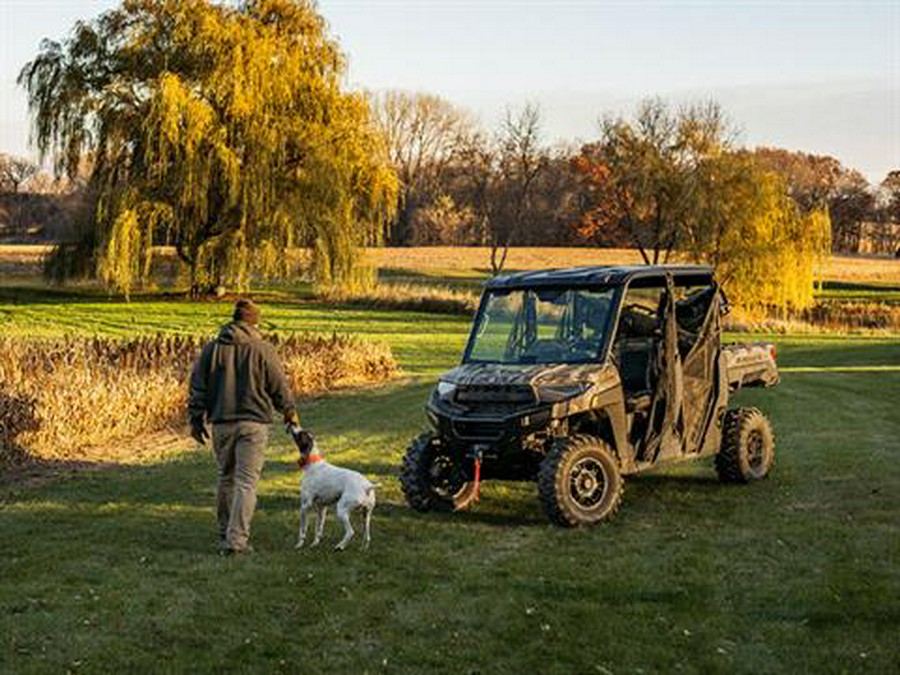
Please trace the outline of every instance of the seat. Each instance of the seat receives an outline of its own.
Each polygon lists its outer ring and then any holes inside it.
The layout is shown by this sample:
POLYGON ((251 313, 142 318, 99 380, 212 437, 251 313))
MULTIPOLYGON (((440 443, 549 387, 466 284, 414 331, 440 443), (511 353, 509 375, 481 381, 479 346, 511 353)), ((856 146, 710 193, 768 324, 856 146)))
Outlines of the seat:
POLYGON ((654 384, 655 364, 655 358, 657 347, 656 340, 652 338, 625 338, 618 341, 616 345, 616 360, 626 399, 626 410, 630 412, 646 409, 650 406, 654 384))

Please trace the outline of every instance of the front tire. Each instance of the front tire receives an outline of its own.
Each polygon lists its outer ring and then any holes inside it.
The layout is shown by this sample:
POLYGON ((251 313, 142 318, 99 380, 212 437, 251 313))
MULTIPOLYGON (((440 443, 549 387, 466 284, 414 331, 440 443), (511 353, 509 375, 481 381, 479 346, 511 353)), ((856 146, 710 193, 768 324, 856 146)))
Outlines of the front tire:
POLYGON ((556 439, 550 451, 541 464, 538 477, 538 487, 541 504, 550 521, 559 526, 570 527, 596 524, 613 516, 621 503, 624 486, 612 448, 602 440, 589 436, 575 436, 556 439))
POLYGON ((724 421, 721 448, 715 459, 715 464, 720 480, 727 483, 747 483, 767 477, 774 463, 775 451, 774 433, 768 420, 758 408, 738 408, 727 412, 724 421))
POLYGON ((425 432, 412 441, 404 457, 400 475, 401 486, 407 501, 412 508, 419 511, 448 511, 464 509, 474 501, 476 494, 474 482, 468 481, 456 458, 441 444, 440 439, 431 432, 425 432))

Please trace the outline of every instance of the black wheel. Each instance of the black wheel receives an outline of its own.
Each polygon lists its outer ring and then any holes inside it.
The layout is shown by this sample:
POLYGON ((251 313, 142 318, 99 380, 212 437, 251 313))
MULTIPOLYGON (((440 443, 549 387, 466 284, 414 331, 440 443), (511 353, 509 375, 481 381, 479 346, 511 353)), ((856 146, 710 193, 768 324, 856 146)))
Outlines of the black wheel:
POLYGON ((602 440, 589 436, 575 436, 556 440, 550 451, 541 464, 538 477, 539 496, 545 513, 554 524, 567 527, 595 524, 611 517, 620 505, 624 487, 616 459, 610 446, 602 440))
POLYGON ((449 452, 432 432, 425 432, 412 441, 404 457, 400 475, 401 487, 410 506, 419 511, 439 510, 446 511, 463 509, 470 505, 476 496, 474 483, 470 481, 454 455, 449 452))
POLYGON ((766 478, 774 464, 775 448, 774 434, 768 420, 762 412, 755 408, 737 408, 726 413, 720 450, 715 459, 715 464, 720 480, 729 483, 745 483, 766 478))

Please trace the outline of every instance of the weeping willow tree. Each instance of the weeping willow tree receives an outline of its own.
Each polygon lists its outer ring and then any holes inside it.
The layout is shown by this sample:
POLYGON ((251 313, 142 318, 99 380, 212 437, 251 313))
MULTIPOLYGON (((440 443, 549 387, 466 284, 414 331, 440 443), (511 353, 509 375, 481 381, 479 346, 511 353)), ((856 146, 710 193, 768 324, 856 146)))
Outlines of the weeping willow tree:
POLYGON ((813 303, 816 278, 830 253, 830 221, 827 211, 817 209, 803 215, 780 175, 762 169, 748 153, 723 152, 709 157, 698 165, 696 172, 697 185, 690 215, 684 231, 684 251, 695 260, 712 265, 732 301, 747 310, 768 312, 806 309, 813 303))
POLYGON ((23 68, 18 81, 27 91, 33 126, 33 139, 42 155, 55 158, 57 172, 74 175, 85 156, 92 158, 91 191, 96 197, 92 227, 86 234, 93 243, 94 272, 109 286, 126 292, 147 277, 154 244, 171 244, 190 270, 191 290, 195 294, 223 283, 246 288, 253 271, 273 275, 286 273, 284 250, 294 246, 310 247, 316 278, 323 285, 347 284, 355 280, 359 246, 375 242, 396 203, 397 183, 363 95, 340 90, 344 59, 311 2, 291 0, 250 0, 237 4, 214 4, 205 0, 125 0, 121 6, 88 23, 78 23, 64 42, 45 41, 38 56, 23 68))

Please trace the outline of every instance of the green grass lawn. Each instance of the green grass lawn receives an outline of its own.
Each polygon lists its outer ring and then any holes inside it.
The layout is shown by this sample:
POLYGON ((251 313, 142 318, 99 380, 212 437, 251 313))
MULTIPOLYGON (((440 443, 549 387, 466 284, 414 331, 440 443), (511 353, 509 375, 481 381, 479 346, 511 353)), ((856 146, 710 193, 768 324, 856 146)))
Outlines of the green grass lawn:
MULTIPOLYGON (((301 414, 335 463, 361 470, 381 483, 370 551, 295 550, 299 476, 285 436, 275 427, 254 527, 255 557, 222 560, 214 555, 214 467, 208 450, 189 450, 161 463, 85 472, 33 486, 5 486, 0 493, 0 670, 7 672, 96 672, 524 673, 884 673, 900 671, 900 372, 838 372, 841 366, 900 366, 900 339, 778 337, 783 383, 775 390, 741 392, 738 403, 760 406, 770 414, 777 434, 777 465, 770 480, 746 488, 720 485, 709 462, 678 466, 627 480, 624 507, 613 522, 588 530, 561 530, 546 523, 531 484, 487 484, 481 503, 466 513, 421 516, 405 506, 395 474, 406 443, 424 424, 423 401, 437 373, 455 363, 469 322, 463 317, 335 308, 274 297, 264 308, 264 320, 272 330, 347 332, 390 342, 408 377, 387 386, 339 393, 304 404, 301 414)), ((72 331, 120 335, 159 330, 211 333, 228 315, 228 304, 147 299, 127 305, 103 297, 0 294, 1 332, 57 336, 72 331)), ((335 542, 338 526, 332 516, 326 534, 335 542)))

